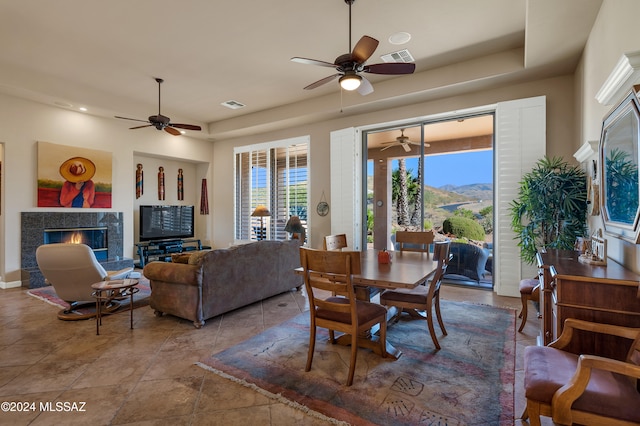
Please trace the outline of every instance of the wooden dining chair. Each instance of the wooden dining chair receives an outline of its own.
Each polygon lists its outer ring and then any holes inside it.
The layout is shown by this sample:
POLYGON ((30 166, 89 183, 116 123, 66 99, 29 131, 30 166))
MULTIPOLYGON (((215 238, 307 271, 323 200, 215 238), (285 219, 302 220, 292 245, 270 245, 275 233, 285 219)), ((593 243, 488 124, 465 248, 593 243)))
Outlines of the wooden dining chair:
POLYGON ((380 303, 386 306, 394 306, 398 311, 394 318, 398 321, 402 312, 406 312, 412 317, 418 319, 426 319, 431 337, 436 349, 440 349, 441 347, 436 336, 433 321, 434 311, 442 333, 446 336, 447 334, 442 318, 440 308, 440 290, 441 282, 451 256, 449 252, 449 241, 434 242, 434 258, 438 263, 432 280, 424 285, 419 285, 413 289, 403 289, 385 290, 380 296, 380 303), (424 314, 420 313, 424 310, 424 314))
POLYGON ((406 251, 419 252, 423 252, 430 253, 430 246, 434 241, 434 230, 422 231, 418 232, 406 231, 397 231, 395 235, 398 246, 400 252, 406 251))
POLYGON ((347 239, 346 234, 338 234, 334 235, 329 235, 325 236, 324 241, 324 245, 323 243, 324 250, 342 250, 343 248, 347 248, 347 239))
POLYGON ((552 416, 553 424, 566 425, 576 424, 585 425, 614 425, 619 426, 640 425, 640 393, 637 386, 640 381, 640 329, 567 318, 561 336, 547 346, 532 345, 525 348, 524 357, 524 385, 527 404, 522 419, 528 419, 531 426, 541 426, 540 416, 552 416), (617 336, 631 342, 625 360, 617 360, 597 355, 599 347, 593 347, 593 354, 576 354, 569 351, 572 339, 589 339, 595 334, 617 336))
POLYGON ((347 382, 347 386, 351 386, 353 382, 358 348, 358 334, 363 333, 375 325, 380 323, 379 343, 382 356, 386 357, 386 309, 379 304, 356 300, 352 281, 355 259, 359 259, 359 252, 343 252, 320 250, 300 247, 301 264, 303 269, 305 285, 309 300, 310 324, 310 335, 308 357, 305 371, 310 371, 312 363, 316 338, 316 327, 328 328, 331 343, 336 343, 335 331, 351 335, 351 356, 347 382), (327 292, 347 295, 345 296, 328 296, 327 292))

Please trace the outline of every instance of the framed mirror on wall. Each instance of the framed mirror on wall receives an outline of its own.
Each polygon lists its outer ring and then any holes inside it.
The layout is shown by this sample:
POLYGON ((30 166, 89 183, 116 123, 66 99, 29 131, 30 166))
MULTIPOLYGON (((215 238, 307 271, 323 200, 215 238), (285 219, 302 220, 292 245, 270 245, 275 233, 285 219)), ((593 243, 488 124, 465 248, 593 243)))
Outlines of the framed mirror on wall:
POLYGON ((640 243, 640 190, 638 168, 640 160, 639 156, 640 130, 640 103, 636 92, 640 87, 636 85, 631 92, 604 118, 599 147, 599 156, 601 183, 601 193, 600 200, 605 232, 614 236, 633 243, 640 243))

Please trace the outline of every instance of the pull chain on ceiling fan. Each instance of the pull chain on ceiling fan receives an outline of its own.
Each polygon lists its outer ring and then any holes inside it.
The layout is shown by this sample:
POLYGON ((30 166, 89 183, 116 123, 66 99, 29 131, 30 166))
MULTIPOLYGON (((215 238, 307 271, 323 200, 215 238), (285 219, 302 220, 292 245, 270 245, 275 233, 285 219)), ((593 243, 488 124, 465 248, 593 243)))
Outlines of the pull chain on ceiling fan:
POLYGON ((150 116, 147 121, 119 116, 115 116, 115 118, 141 122, 147 123, 149 124, 129 128, 131 129, 136 129, 154 126, 157 130, 163 130, 175 136, 179 136, 181 133, 178 129, 182 129, 200 131, 201 127, 196 125, 175 123, 171 123, 170 118, 161 114, 161 84, 165 81, 160 78, 155 78, 155 80, 158 84, 158 114, 150 116))
POLYGON ((317 81, 305 87, 304 90, 310 90, 323 85, 339 77, 340 86, 344 89, 349 91, 356 90, 362 95, 366 95, 373 92, 373 86, 361 73, 392 75, 412 74, 415 69, 415 64, 411 63, 381 63, 369 65, 364 64, 371 56, 377 48, 379 41, 366 35, 361 38, 351 50, 351 30, 352 26, 351 11, 351 7, 355 0, 344 0, 349 6, 349 53, 338 56, 333 63, 319 60, 297 57, 290 58, 292 62, 335 68, 337 73, 317 81))

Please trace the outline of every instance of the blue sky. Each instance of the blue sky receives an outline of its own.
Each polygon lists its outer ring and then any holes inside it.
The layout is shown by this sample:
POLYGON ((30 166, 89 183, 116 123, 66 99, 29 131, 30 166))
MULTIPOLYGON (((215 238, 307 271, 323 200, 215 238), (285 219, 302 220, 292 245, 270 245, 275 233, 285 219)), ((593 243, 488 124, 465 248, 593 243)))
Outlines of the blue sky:
MULTIPOLYGON (((425 184, 437 188, 444 185, 451 184, 457 186, 478 183, 493 183, 493 150, 484 150, 486 151, 467 152, 451 154, 427 156, 425 162, 425 184)), ((418 162, 418 158, 412 158, 407 160, 407 168, 413 170, 414 176, 417 172, 418 162)), ((371 162, 369 162, 368 173, 372 174, 371 162)), ((397 162, 394 160, 394 168, 397 168, 397 162)))

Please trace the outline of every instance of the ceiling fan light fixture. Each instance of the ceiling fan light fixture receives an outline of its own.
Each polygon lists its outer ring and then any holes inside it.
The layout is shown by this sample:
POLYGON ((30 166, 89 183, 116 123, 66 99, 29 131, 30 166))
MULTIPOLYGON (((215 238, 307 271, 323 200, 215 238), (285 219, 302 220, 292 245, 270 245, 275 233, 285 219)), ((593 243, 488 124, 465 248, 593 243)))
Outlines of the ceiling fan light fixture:
POLYGON ((362 77, 356 74, 344 74, 339 80, 340 85, 344 90, 351 91, 355 90, 361 85, 362 77))

